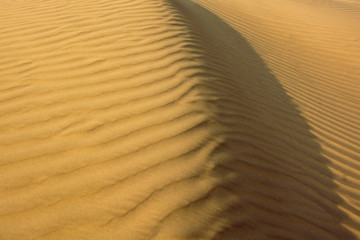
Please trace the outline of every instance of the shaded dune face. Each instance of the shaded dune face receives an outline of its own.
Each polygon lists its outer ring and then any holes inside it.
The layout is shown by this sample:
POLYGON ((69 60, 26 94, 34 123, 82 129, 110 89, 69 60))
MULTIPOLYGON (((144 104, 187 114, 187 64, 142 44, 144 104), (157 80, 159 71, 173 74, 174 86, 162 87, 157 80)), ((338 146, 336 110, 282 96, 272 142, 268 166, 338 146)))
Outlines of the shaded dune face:
POLYGON ((33 2, 31 6, 24 2, 4 7, 4 12, 17 11, 23 14, 22 20, 12 17, 1 23, 0 84, 2 95, 0 112, 0 239, 262 239, 356 239, 349 227, 358 228, 358 223, 351 220, 339 207, 346 204, 337 193, 332 174, 327 167, 329 160, 321 154, 321 148, 309 125, 279 82, 245 38, 211 12, 188 0, 174 1, 136 0, 128 1, 33 2))
POLYGON ((277 79, 270 71, 262 59, 242 36, 211 12, 189 1, 176 1, 175 8, 179 9, 190 21, 195 41, 203 50, 202 58, 204 62, 204 81, 206 86, 212 88, 214 96, 219 96, 216 100, 206 99, 215 106, 211 111, 216 114, 214 119, 225 129, 220 133, 225 142, 217 148, 213 156, 226 152, 227 156, 218 160, 213 170, 221 177, 234 173, 234 178, 224 185, 226 189, 231 189, 228 196, 236 194, 237 202, 222 213, 228 224, 215 235, 215 239, 337 239, 355 239, 354 235, 344 228, 344 223, 358 229, 358 223, 353 222, 337 207, 346 203, 337 195, 332 173, 327 169, 328 159, 321 155, 321 148, 306 121, 277 79))

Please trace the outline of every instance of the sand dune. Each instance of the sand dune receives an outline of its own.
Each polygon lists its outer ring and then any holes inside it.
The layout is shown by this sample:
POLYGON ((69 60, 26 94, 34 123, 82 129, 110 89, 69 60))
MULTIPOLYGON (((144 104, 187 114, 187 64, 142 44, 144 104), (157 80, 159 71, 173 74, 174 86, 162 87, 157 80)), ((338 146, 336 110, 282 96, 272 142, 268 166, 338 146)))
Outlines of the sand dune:
POLYGON ((122 239, 354 239, 360 239, 360 29, 360 2, 353 0, 274 0, 268 1, 224 0, 159 0, 77 1, 63 0, 49 1, 1 0, 0 25, 0 239, 122 239))

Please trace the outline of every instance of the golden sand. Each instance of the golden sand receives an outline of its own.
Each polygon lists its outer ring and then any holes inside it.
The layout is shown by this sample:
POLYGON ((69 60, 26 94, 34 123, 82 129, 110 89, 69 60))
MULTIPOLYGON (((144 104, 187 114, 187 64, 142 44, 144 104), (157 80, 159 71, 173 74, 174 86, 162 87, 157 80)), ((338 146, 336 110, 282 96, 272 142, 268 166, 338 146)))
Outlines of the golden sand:
POLYGON ((301 239, 305 240, 360 239, 360 1, 354 0, 81 0, 0 0, 0 240, 111 240, 186 240, 211 239, 228 240, 301 239))

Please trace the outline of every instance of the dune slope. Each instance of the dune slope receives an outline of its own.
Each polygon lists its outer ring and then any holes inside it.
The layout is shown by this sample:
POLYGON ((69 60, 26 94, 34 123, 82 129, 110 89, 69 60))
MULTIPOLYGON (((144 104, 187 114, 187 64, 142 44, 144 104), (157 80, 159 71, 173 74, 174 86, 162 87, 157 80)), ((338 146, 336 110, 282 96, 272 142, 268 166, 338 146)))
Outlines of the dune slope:
POLYGON ((219 16, 245 37, 264 60, 271 71, 276 77, 287 93, 299 107, 301 114, 305 119, 320 146, 320 155, 329 161, 327 165, 333 177, 337 192, 344 202, 337 207, 352 219, 344 225, 360 237, 359 215, 360 211, 360 184, 360 86, 360 32, 358 27, 360 20, 360 1, 342 0, 325 1, 303 0, 299 1, 287 0, 277 0, 264 2, 260 4, 248 1, 217 1, 195 0, 200 4, 219 16))
POLYGON ((355 24, 359 17, 356 2, 325 4, 320 1, 275 0, 260 5, 250 1, 190 0, 49 1, 1 0, 0 21, 0 239, 300 239, 356 239, 360 237, 359 170, 359 66, 359 33, 355 24), (308 14, 293 15, 300 7, 308 14), (329 22, 334 11, 340 20, 329 22))

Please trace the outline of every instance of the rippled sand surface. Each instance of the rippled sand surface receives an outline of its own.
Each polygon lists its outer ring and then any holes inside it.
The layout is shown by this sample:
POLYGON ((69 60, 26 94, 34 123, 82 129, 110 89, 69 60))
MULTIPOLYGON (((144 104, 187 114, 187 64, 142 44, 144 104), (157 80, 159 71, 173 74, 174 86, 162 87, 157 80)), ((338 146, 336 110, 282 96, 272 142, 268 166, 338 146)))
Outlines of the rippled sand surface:
POLYGON ((0 0, 0 240, 111 240, 188 240, 211 239, 227 240, 304 239, 360 239, 360 2, 355 0, 93 0, 0 0))

